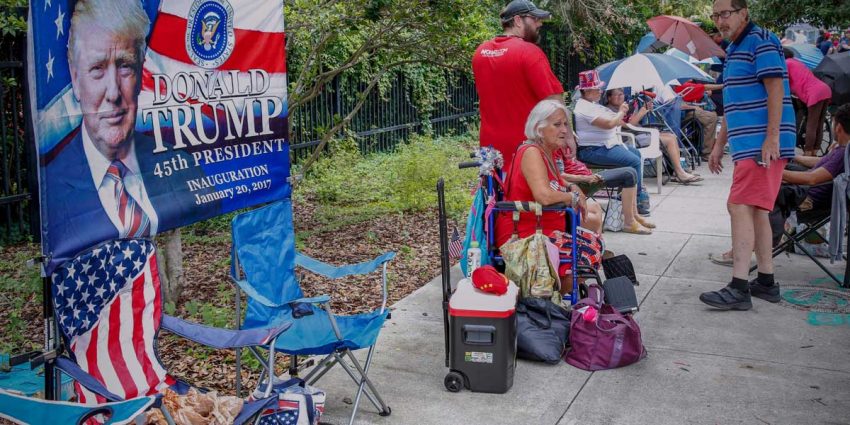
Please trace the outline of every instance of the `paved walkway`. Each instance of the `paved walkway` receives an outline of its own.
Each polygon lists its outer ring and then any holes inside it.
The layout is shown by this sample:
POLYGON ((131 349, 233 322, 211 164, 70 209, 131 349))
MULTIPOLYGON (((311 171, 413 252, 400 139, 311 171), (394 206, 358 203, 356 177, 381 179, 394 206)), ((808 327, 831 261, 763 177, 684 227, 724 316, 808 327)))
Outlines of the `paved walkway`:
MULTIPOLYGON (((447 393, 442 382, 446 375, 439 277, 398 303, 381 336, 371 374, 393 410, 391 417, 379 417, 364 398, 356 423, 371 424, 724 424, 850 424, 850 315, 812 315, 787 303, 771 304, 754 298, 754 309, 746 312, 715 312, 697 300, 700 292, 722 288, 731 276, 731 269, 708 262, 708 252, 720 252, 730 245, 730 225, 725 203, 732 172, 729 168, 720 176, 712 176, 701 166, 706 179, 700 186, 667 185, 658 196, 651 185, 653 218, 659 227, 652 236, 607 234, 608 246, 616 252, 628 254, 639 272, 641 309, 637 316, 649 355, 645 360, 626 368, 589 373, 563 363, 553 366, 519 360, 512 389, 507 394, 447 393)), ((822 278, 826 275, 804 256, 778 256, 776 272, 784 291, 794 286, 808 285, 836 287, 822 278)), ((347 424, 354 387, 340 369, 319 381, 329 396, 323 423, 347 424)), ((843 273, 843 263, 831 267, 837 273, 843 273)), ((461 272, 454 268, 452 277, 456 280, 461 272)))

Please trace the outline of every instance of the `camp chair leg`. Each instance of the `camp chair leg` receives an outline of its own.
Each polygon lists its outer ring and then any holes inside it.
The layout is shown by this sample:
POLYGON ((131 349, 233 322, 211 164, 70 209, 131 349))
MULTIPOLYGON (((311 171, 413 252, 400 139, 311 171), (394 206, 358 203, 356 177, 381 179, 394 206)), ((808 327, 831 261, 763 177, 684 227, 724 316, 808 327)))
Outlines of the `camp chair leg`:
MULTIPOLYGON (((242 348, 235 348, 236 374, 236 380, 235 387, 236 397, 241 397, 242 384, 241 375, 242 362, 241 364, 242 348)), ((237 284, 235 287, 235 293, 234 297, 235 307, 235 315, 234 319, 235 329, 241 329, 241 319, 242 315, 241 310, 241 291, 237 284)), ((235 260, 235 271, 236 269, 238 274, 240 269, 238 259, 235 260)))
POLYGON ((304 379, 307 383, 311 385, 318 381, 322 377, 339 361, 334 357, 334 353, 332 353, 323 358, 304 379))
POLYGON ((663 154, 655 159, 656 176, 657 190, 657 194, 662 194, 663 178, 663 154))
MULTIPOLYGON (((247 347, 250 351, 255 357, 263 368, 263 373, 267 373, 271 376, 274 376, 273 363, 271 365, 267 364, 269 361, 267 357, 262 355, 259 351, 257 347, 247 347)), ((270 345, 270 352, 274 353, 273 345, 270 345)))
MULTIPOLYGON (((354 366, 360 374, 361 378, 357 395, 358 400, 364 388, 364 384, 368 386, 372 393, 380 404, 379 410, 379 414, 383 416, 388 416, 390 413, 390 409, 382 399, 374 385, 368 377, 368 371, 372 361, 372 357, 375 347, 374 343, 369 349, 366 360, 365 368, 361 368, 359 363, 350 350, 346 350, 346 354, 352 362, 354 366)), ((349 425, 353 424, 354 419, 356 412, 357 402, 355 402, 354 409, 349 425)))
MULTIPOLYGON (((844 280, 842 286, 846 288, 850 288, 850 260, 849 256, 845 256, 845 269, 844 280)), ((850 233, 848 233, 847 240, 848 243, 850 243, 850 233)))
POLYGON ((837 278, 833 273, 829 270, 817 259, 813 255, 807 248, 798 243, 794 244, 801 249, 804 253, 807 256, 820 268, 832 278, 837 284, 842 285, 842 280, 837 278))
MULTIPOLYGON (((339 363, 343 369, 349 376, 356 385, 360 385, 360 381, 355 373, 349 365, 340 357, 338 353, 333 354, 336 358, 336 363, 339 363)), ((377 399, 369 392, 371 391, 365 391, 366 395, 375 407, 379 412, 383 412, 381 405, 377 399)))
POLYGON ((290 377, 297 377, 299 373, 297 365, 297 355, 290 355, 290 359, 289 372, 290 377))

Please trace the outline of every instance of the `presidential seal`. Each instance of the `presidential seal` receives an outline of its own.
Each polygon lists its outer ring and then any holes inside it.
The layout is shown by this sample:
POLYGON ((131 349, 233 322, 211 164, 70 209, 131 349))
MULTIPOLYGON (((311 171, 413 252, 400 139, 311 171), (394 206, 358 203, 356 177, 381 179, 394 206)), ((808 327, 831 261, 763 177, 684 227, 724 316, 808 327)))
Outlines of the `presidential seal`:
POLYGON ((227 0, 194 0, 188 15, 185 43, 187 52, 191 60, 200 67, 211 69, 217 68, 227 60, 234 49, 235 41, 233 26, 233 9, 227 0))

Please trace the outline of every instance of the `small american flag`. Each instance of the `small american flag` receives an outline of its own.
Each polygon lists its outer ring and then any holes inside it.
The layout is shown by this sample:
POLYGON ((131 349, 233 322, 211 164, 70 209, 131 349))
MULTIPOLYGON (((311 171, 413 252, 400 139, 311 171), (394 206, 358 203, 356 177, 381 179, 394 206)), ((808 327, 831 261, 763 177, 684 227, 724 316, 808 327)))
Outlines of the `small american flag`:
POLYGON ((462 254, 463 242, 460 237, 460 236, 456 226, 453 231, 449 245, 449 253, 450 257, 456 259, 460 258, 462 254))
MULTIPOLYGON (((106 243, 63 264, 52 274, 53 300, 60 329, 70 343, 70 351, 79 366, 103 384, 108 390, 125 399, 157 393, 176 381, 167 375, 154 350, 154 340, 162 318, 162 305, 154 244, 147 240, 119 240, 106 243)), ((77 383, 76 389, 81 403, 91 404, 106 402, 77 383)))

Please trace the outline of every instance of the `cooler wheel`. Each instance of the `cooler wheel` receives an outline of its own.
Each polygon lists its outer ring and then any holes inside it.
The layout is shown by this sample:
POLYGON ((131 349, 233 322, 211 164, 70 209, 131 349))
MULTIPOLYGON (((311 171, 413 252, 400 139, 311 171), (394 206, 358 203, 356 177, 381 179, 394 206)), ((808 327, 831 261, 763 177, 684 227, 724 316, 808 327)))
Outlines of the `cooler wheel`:
POLYGON ((452 371, 445 376, 444 382, 446 389, 451 392, 459 392, 464 388, 464 383, 463 376, 456 372, 452 371))

